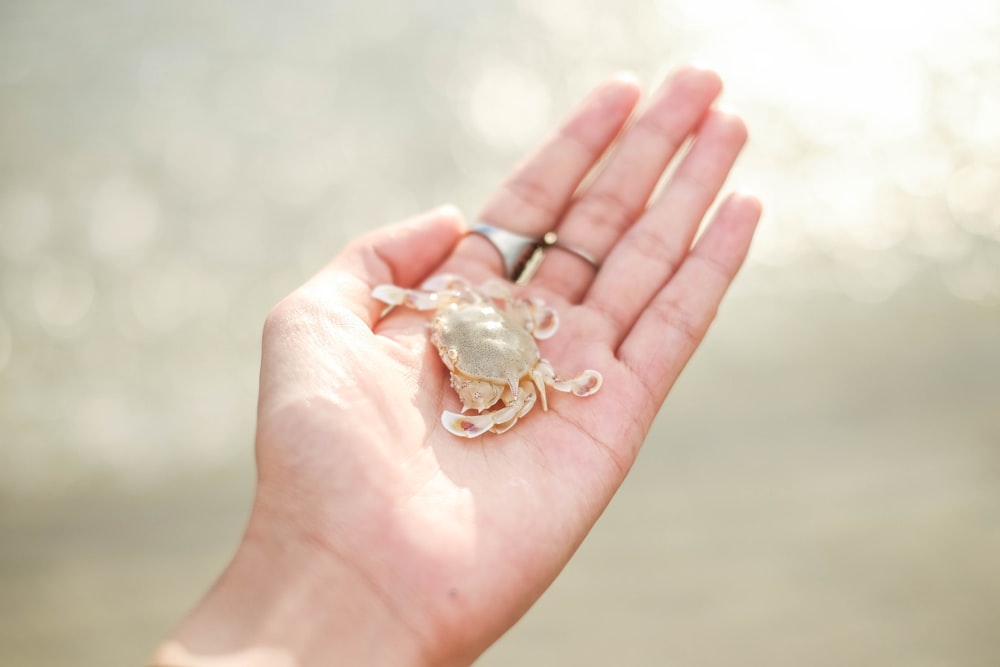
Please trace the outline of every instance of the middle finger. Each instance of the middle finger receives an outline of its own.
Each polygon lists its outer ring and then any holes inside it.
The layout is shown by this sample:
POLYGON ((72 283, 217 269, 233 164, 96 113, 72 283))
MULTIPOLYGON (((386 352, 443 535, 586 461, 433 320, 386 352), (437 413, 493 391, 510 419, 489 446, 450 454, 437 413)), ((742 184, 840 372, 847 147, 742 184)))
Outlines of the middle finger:
MULTIPOLYGON (((618 141, 606 164, 590 186, 579 195, 556 230, 559 243, 579 249, 601 262, 624 232, 643 212, 658 181, 678 150, 693 132, 720 92, 722 87, 720 77, 712 71, 689 67, 677 71, 665 82, 648 107, 618 141)), ((582 299, 594 277, 594 268, 579 257, 558 247, 549 249, 532 282, 564 296, 572 302, 582 299)))
MULTIPOLYGON (((553 228, 582 180, 618 134, 630 115, 640 93, 638 86, 629 77, 617 76, 599 86, 579 104, 564 123, 536 153, 517 169, 481 212, 479 219, 497 228, 538 239, 553 228)), ((468 235, 460 243, 442 271, 462 274, 473 280, 504 274, 501 256, 489 241, 478 235, 468 235)))

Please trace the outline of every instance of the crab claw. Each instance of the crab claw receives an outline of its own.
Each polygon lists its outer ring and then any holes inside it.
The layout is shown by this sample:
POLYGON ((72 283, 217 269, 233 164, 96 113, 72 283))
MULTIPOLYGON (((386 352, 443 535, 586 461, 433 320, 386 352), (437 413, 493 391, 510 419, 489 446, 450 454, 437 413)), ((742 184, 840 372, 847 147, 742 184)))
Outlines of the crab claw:
POLYGON ((381 284, 373 288, 372 297, 387 304, 391 307, 402 305, 419 310, 432 310, 437 308, 439 298, 438 293, 407 289, 391 284, 381 284))
POLYGON ((455 435, 470 438, 476 437, 490 430, 495 426, 516 419, 518 415, 518 406, 511 405, 491 412, 487 412, 477 415, 465 415, 448 411, 442 413, 441 421, 446 430, 455 435))
POLYGON ((536 394, 531 384, 526 382, 521 385, 521 390, 516 398, 506 391, 504 401, 512 401, 504 407, 493 411, 481 413, 477 415, 466 415, 447 411, 443 411, 441 419, 443 426, 452 434, 463 437, 472 438, 491 430, 495 433, 502 433, 508 430, 533 407, 536 399, 536 394))
POLYGON ((465 415, 448 411, 443 411, 441 418, 442 423, 446 430, 455 435, 468 438, 473 438, 483 434, 490 430, 494 426, 494 421, 489 413, 481 415, 465 415))

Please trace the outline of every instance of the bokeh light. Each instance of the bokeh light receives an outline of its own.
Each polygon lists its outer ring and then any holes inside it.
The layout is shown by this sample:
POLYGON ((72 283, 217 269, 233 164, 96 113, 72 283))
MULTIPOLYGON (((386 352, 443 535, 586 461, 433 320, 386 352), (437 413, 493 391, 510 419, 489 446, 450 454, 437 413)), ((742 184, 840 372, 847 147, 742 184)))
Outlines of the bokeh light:
POLYGON ((701 0, 522 0, 507 3, 297 2, 282 6, 222 0, 176 2, 15 0, 0 4, 0 523, 11 536, 0 555, 0 595, 12 607, 0 629, 0 663, 62 665, 52 643, 73 647, 74 664, 135 663, 135 646, 114 657, 83 630, 127 627, 113 608, 135 610, 137 641, 151 641, 203 581, 182 585, 187 570, 210 574, 224 559, 228 543, 208 555, 187 555, 183 520, 209 545, 223 523, 237 533, 245 506, 186 491, 190 479, 249 494, 260 331, 266 311, 355 235, 431 206, 454 201, 471 217, 500 180, 593 84, 623 69, 652 87, 673 67, 690 61, 715 67, 727 83, 721 102, 746 117, 752 138, 728 185, 756 193, 767 209, 750 259, 709 340, 651 438, 656 444, 617 506, 623 509, 576 570, 568 571, 558 604, 500 657, 534 656, 537 664, 608 664, 575 643, 539 640, 565 613, 586 609, 607 625, 586 634, 616 636, 620 660, 725 664, 750 656, 776 664, 990 664, 1000 656, 993 625, 1000 610, 996 525, 1000 384, 1000 4, 993 0, 846 0, 841 2, 701 0), (125 562, 138 580, 176 562, 168 580, 136 603, 125 562), (612 600, 606 616, 575 600, 589 585, 612 600), (608 573, 648 577, 624 594, 608 573), (149 535, 149 516, 178 543, 162 545, 149 535), (229 512, 199 512, 203 497, 229 512), (104 610, 74 631, 74 616, 104 610), (795 643, 787 656, 764 644, 795 643), (122 515, 133 501, 149 514, 122 515), (776 629, 799 628, 798 644, 776 629), (662 580, 688 567, 691 579, 662 580), (664 536, 656 521, 682 531, 664 536))

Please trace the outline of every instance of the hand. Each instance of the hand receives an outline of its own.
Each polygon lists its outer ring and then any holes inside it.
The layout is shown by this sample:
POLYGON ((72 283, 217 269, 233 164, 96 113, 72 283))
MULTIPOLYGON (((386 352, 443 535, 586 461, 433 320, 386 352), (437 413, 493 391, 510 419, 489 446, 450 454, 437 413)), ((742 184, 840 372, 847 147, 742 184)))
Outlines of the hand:
POLYGON ((627 124, 641 92, 625 79, 610 80, 587 97, 563 125, 499 190, 480 216, 492 224, 534 237, 556 228, 561 240, 586 250, 603 262, 599 271, 569 252, 550 251, 523 293, 540 297, 557 310, 562 324, 553 338, 539 344, 543 355, 566 375, 591 367, 604 374, 603 388, 588 398, 552 393, 547 414, 537 407, 507 433, 468 440, 450 435, 440 424, 441 411, 459 406, 446 370, 427 340, 427 314, 399 308, 380 320, 383 305, 370 297, 374 284, 415 286, 433 273, 457 273, 476 283, 502 275, 500 256, 483 237, 468 236, 457 212, 445 207, 357 239, 316 276, 276 306, 265 323, 256 450, 259 479, 256 500, 244 540, 227 572, 160 653, 160 664, 214 664, 225 655, 236 664, 469 664, 516 621, 554 580, 623 481, 667 393, 702 338, 747 251, 761 208, 754 198, 733 195, 723 201, 697 243, 692 241, 746 139, 743 121, 711 107, 722 86, 714 73, 684 68, 669 78, 631 125, 627 124), (691 147, 655 198, 651 193, 671 159, 691 136, 691 147), (583 180, 607 151, 610 156, 582 188, 583 180))

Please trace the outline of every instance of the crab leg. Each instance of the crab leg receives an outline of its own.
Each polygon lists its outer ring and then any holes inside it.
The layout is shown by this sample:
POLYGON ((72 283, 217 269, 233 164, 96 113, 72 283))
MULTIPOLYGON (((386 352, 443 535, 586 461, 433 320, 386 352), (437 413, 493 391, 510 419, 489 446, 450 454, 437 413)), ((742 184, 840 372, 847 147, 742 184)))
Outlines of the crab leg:
POLYGON ((488 297, 494 299, 510 303, 515 299, 510 287, 505 281, 498 279, 491 279, 480 285, 479 290, 488 297))
POLYGON ((421 285, 421 289, 425 291, 437 292, 448 291, 457 291, 462 292, 470 290, 471 286, 465 279, 453 274, 438 274, 429 278, 421 285))
POLYGON ((540 299, 521 299, 515 298, 508 284, 501 280, 495 279, 486 282, 480 287, 480 291, 489 297, 504 302, 505 308, 516 310, 527 324, 528 329, 536 339, 542 340, 551 337, 557 330, 559 322, 557 313, 540 299))
POLYGON ((588 369, 575 377, 567 379, 558 378, 551 364, 546 359, 541 359, 531 373, 533 381, 538 388, 542 401, 543 410, 547 411, 547 403, 545 387, 547 385, 558 391, 570 393, 582 397, 589 396, 597 392, 603 381, 602 375, 597 371, 588 369))
POLYGON ((521 404, 515 417, 506 422, 497 422, 493 428, 493 432, 499 434, 508 430, 514 426, 517 421, 531 410, 535 404, 536 400, 536 392, 530 381, 521 381, 519 388, 518 397, 514 405, 521 404))
POLYGON ((421 285, 421 289, 409 289, 390 284, 381 284, 373 288, 372 297, 387 304, 387 308, 383 310, 382 316, 387 315, 394 307, 402 305, 420 311, 435 310, 443 304, 470 299, 471 288, 468 282, 460 277, 449 274, 441 274, 429 278, 421 285))
POLYGON ((443 293, 409 289, 389 284, 383 284, 375 287, 372 291, 372 297, 388 305, 386 313, 393 307, 401 305, 418 310, 433 310, 437 308, 443 293))
POLYGON ((470 438, 476 437, 490 430, 496 433, 501 433, 512 427, 520 417, 527 413, 534 405, 537 395, 529 382, 522 382, 516 399, 508 389, 504 391, 503 402, 511 401, 505 407, 476 415, 466 415, 448 411, 444 411, 441 418, 443 426, 451 433, 455 435, 470 438))
POLYGON ((543 340, 552 336, 558 328, 559 324, 559 320, 556 311, 549 307, 541 299, 529 299, 531 300, 521 302, 527 310, 528 316, 528 320, 531 324, 529 329, 534 337, 539 340, 543 340))

